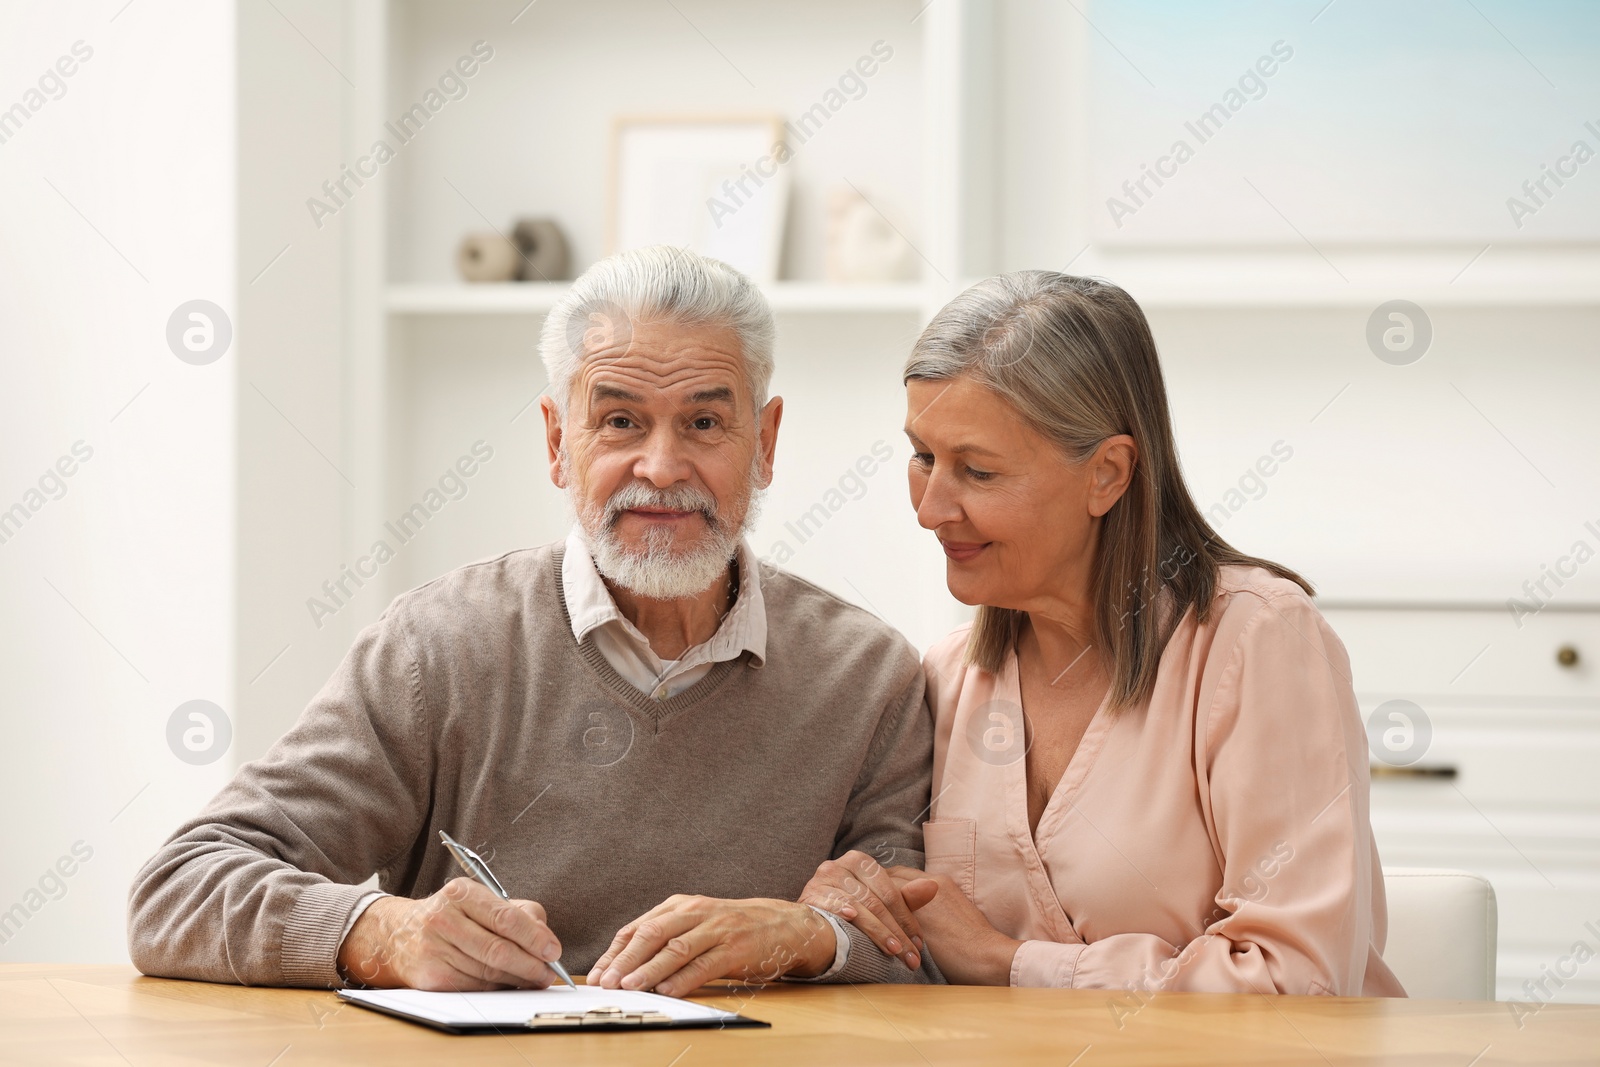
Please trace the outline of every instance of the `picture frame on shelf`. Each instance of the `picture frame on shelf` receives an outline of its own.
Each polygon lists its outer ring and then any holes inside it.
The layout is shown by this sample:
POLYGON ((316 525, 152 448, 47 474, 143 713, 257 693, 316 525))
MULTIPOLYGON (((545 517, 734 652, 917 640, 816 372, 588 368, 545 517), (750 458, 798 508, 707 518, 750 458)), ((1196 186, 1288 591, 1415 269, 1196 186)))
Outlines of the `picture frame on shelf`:
POLYGON ((774 113, 671 116, 618 116, 613 124, 608 225, 608 253, 659 244, 679 245, 724 261, 765 285, 779 280, 790 185, 783 119, 774 113))

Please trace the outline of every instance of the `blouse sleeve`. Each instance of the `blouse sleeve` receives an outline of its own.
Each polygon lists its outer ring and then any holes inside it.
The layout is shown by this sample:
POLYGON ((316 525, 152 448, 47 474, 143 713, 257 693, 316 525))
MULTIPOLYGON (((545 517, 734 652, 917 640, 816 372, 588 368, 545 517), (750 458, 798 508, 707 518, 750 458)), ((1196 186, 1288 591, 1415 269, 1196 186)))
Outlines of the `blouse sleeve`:
POLYGON ((1085 945, 1026 941, 1013 958, 1012 984, 1162 990, 1360 995, 1373 933, 1374 852, 1369 821, 1367 748, 1344 647, 1307 597, 1292 594, 1265 599, 1244 594, 1228 606, 1246 617, 1222 621, 1212 655, 1226 657, 1208 703, 1197 711, 1196 764, 1201 802, 1224 876, 1212 911, 1186 944, 1174 945, 1153 934, 1120 933, 1085 945))

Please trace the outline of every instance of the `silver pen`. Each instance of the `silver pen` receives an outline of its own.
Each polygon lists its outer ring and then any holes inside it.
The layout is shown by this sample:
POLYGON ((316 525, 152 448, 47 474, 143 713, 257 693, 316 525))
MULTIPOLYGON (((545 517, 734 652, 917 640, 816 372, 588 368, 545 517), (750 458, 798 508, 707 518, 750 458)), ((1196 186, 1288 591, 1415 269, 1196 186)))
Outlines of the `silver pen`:
MULTIPOLYGON (((473 850, 455 840, 445 831, 439 830, 440 838, 460 866, 470 875, 476 879, 502 899, 510 899, 509 894, 500 883, 483 859, 473 850)), ((559 961, 549 961, 548 965, 571 988, 576 989, 575 983, 559 961)))

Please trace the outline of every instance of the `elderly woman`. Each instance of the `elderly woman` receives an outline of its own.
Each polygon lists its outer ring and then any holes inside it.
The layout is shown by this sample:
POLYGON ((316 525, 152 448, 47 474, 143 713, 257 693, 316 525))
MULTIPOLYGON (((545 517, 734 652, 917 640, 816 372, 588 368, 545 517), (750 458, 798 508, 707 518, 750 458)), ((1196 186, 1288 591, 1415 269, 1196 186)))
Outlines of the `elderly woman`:
POLYGON ((915 981, 920 976, 879 954, 879 948, 918 968, 924 949, 952 983, 1383 996, 1405 995, 1381 957, 1386 918, 1382 874, 1369 823, 1367 751, 1344 648, 1311 601, 1312 587, 1289 568, 1236 551, 1205 522, 1182 477, 1155 345, 1141 310, 1123 290, 1103 282, 1038 270, 986 279, 947 304, 922 334, 906 366, 911 497, 919 523, 940 539, 951 594, 978 609, 975 621, 934 646, 924 658, 935 736, 932 818, 924 825, 927 871, 883 867, 859 851, 823 865, 802 898, 853 921, 852 959, 840 973, 915 981))

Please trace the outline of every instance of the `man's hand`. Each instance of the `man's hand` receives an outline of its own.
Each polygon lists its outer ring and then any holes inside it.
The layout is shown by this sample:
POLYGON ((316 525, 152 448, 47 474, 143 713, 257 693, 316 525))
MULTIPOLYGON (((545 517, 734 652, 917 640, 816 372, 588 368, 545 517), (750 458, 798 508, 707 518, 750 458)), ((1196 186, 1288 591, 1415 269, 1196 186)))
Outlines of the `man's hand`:
POLYGON ((404 987, 438 991, 479 991, 503 988, 544 988, 557 980, 547 961, 559 960, 561 945, 546 924, 544 908, 527 900, 503 900, 472 879, 458 877, 430 897, 418 900, 391 896, 378 898, 368 906, 346 936, 337 956, 342 974, 368 985, 386 988, 404 987))
POLYGON ((726 976, 770 982, 786 975, 814 976, 828 969, 836 954, 836 939, 831 925, 807 905, 772 899, 729 900, 677 894, 622 928, 588 974, 588 984, 614 989, 651 990, 667 995, 683 995, 710 981, 726 976))
POLYGON ((922 931, 914 913, 934 898, 938 883, 911 868, 893 868, 897 872, 907 872, 908 877, 896 877, 866 853, 853 849, 838 859, 824 861, 800 895, 800 902, 819 907, 851 922, 886 953, 899 958, 913 971, 921 965, 922 931))

